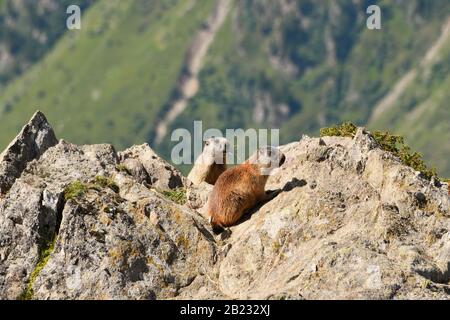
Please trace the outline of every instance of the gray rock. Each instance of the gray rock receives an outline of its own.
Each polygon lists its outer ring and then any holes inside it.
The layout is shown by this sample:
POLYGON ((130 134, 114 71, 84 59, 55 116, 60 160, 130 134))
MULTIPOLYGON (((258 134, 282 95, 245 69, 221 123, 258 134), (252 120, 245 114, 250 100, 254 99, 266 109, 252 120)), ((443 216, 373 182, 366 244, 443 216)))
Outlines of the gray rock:
POLYGON ((324 137, 321 144, 319 139, 309 138, 281 147, 287 158, 285 165, 269 178, 267 189, 284 189, 275 199, 259 208, 249 219, 232 228, 232 236, 226 241, 233 245, 220 264, 218 286, 224 295, 235 298, 265 299, 269 297, 302 297, 306 299, 419 299, 449 298, 449 265, 450 199, 445 189, 436 187, 433 183, 422 179, 410 168, 403 165, 394 156, 377 148, 370 137, 361 128, 355 138, 324 137), (295 184, 295 180, 305 182, 295 184), (314 188, 307 186, 314 183, 314 188))
POLYGON ((198 226, 202 224, 193 214, 170 203, 166 200, 154 195, 147 198, 145 207, 125 201, 112 191, 106 190, 99 191, 91 190, 83 198, 67 203, 63 212, 63 218, 55 247, 48 262, 39 274, 33 284, 34 299, 162 299, 175 297, 181 289, 189 285, 200 274, 212 267, 214 254, 214 244, 204 236, 198 226), (154 212, 159 220, 155 223, 147 216, 154 212))
POLYGON ((206 182, 203 182, 196 186, 190 185, 187 189, 187 206, 192 209, 196 210, 204 215, 206 212, 206 206, 208 199, 209 195, 214 187, 206 182))
POLYGON ((4 298, 15 299, 25 292, 32 273, 41 258, 41 253, 54 238, 58 232, 64 206, 64 190, 72 182, 78 180, 84 182, 93 181, 97 175, 105 175, 109 171, 114 170, 114 149, 107 145, 85 146, 80 147, 61 141, 55 146, 49 149, 37 160, 32 160, 23 171, 21 177, 16 180, 4 199, 0 200, 0 246, 2 269, 4 270, 0 275, 0 297, 4 298))
POLYGON ((230 228, 227 237, 213 237, 207 220, 200 213, 212 188, 186 186, 185 179, 171 166, 160 158, 146 145, 133 147, 117 154, 111 145, 78 146, 62 141, 28 162, 19 176, 15 178, 7 194, 0 198, 0 299, 14 299, 20 297, 39 299, 450 299, 450 199, 447 185, 425 180, 391 154, 380 149, 366 131, 360 128, 354 138, 326 137, 320 139, 305 137, 301 140, 281 147, 286 156, 286 163, 270 177, 266 190, 282 190, 274 199, 255 208, 237 225, 230 228), (164 197, 159 191, 182 187, 187 188, 187 204, 180 205, 164 197), (77 192, 64 193, 74 181, 79 181, 77 192))
POLYGON ((153 188, 160 190, 168 190, 184 186, 184 179, 180 173, 171 165, 159 157, 147 144, 137 146, 134 146, 124 151, 119 153, 121 163, 139 180, 145 180, 153 188), (145 170, 147 174, 146 176, 142 171, 139 162, 145 170), (130 159, 138 160, 138 163, 135 161, 130 161, 130 159))
POLYGON ((215 259, 214 239, 207 230, 201 217, 196 213, 169 201, 160 194, 142 184, 142 177, 156 181, 162 186, 172 187, 176 171, 157 156, 147 147, 143 155, 139 155, 151 174, 139 175, 139 161, 137 171, 123 172, 120 167, 119 157, 111 145, 92 145, 78 146, 62 140, 54 146, 32 159, 26 157, 19 152, 30 152, 27 148, 20 149, 16 155, 18 159, 28 159, 18 178, 10 180, 12 184, 7 194, 0 198, 0 298, 6 299, 29 298, 126 298, 135 299, 142 298, 171 297, 188 284, 201 272, 206 272, 215 259), (65 192, 75 181, 84 188, 79 195, 65 200, 65 192), (105 279, 102 286, 96 287, 97 279, 105 279), (77 282, 79 275, 83 275, 81 284, 77 282))
POLYGON ((0 155, 0 194, 6 193, 11 187, 16 179, 19 177, 26 166, 31 160, 39 158, 47 149, 57 144, 57 140, 53 131, 44 115, 38 110, 33 116, 29 123, 25 125, 19 134, 0 155))

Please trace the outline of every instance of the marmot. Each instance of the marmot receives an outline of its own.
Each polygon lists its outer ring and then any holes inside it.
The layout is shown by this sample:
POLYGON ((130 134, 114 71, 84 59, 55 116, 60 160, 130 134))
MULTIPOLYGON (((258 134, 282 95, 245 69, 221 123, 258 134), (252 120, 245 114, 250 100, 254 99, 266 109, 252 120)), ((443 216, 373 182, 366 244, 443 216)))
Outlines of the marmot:
POLYGON ((203 152, 196 161, 187 178, 192 182, 194 186, 197 186, 204 181, 210 184, 214 185, 221 174, 227 169, 226 160, 227 151, 229 148, 229 144, 226 138, 220 137, 213 137, 205 141, 203 152))
POLYGON ((224 172, 218 179, 211 193, 208 201, 206 214, 209 216, 214 233, 218 234, 226 227, 234 225, 244 214, 249 209, 253 208, 258 204, 269 200, 279 193, 265 193, 265 186, 270 173, 276 168, 280 167, 285 161, 285 155, 278 148, 267 146, 261 148, 245 162, 224 172))

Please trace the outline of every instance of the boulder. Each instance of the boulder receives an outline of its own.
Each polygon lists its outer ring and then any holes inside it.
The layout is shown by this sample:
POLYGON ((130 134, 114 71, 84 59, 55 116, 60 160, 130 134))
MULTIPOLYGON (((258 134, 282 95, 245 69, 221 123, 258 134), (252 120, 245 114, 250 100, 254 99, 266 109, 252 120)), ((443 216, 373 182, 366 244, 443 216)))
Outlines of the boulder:
POLYGON ((220 264, 218 286, 226 296, 241 299, 303 299, 448 299, 450 272, 450 200, 445 187, 437 187, 433 182, 422 179, 412 168, 405 166, 391 154, 378 148, 369 134, 360 129, 354 139, 338 137, 313 138, 305 137, 300 141, 281 147, 286 156, 286 163, 269 178, 267 189, 284 189, 275 199, 257 208, 240 224, 232 228, 231 237, 225 241, 230 248, 220 264))
POLYGON ((148 144, 142 144, 144 145, 134 146, 126 150, 119 153, 120 162, 121 162, 124 169, 134 176, 140 181, 146 182, 151 187, 160 190, 168 190, 183 187, 185 178, 171 165, 160 157, 150 148, 148 144))
POLYGON ((0 194, 4 194, 10 189, 14 182, 20 175, 30 161, 38 158, 49 148, 57 144, 58 143, 53 130, 47 121, 46 117, 38 110, 27 124, 25 125, 19 134, 0 155, 0 194))

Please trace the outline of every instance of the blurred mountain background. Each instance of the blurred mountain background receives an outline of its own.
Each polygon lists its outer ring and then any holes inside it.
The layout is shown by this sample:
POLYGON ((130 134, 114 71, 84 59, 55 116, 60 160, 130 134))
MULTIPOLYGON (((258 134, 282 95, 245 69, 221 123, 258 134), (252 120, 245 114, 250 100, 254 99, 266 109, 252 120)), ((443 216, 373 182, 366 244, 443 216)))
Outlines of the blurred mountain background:
POLYGON ((4 149, 36 109, 42 110, 48 117, 58 136, 75 143, 112 143, 119 149, 146 142, 168 159, 174 142, 170 142, 170 132, 179 127, 193 130, 193 120, 203 120, 203 128, 281 128, 281 143, 297 140, 304 134, 317 135, 321 127, 345 121, 404 135, 408 144, 424 154, 426 161, 437 168, 440 176, 450 176, 450 0, 392 0, 376 1, 354 0, 128 0, 0 0, 0 149, 4 149), (66 30, 66 7, 77 3, 82 9, 82 30, 66 30), (369 30, 366 26, 366 8, 372 4, 380 5, 382 12, 382 30, 369 30))

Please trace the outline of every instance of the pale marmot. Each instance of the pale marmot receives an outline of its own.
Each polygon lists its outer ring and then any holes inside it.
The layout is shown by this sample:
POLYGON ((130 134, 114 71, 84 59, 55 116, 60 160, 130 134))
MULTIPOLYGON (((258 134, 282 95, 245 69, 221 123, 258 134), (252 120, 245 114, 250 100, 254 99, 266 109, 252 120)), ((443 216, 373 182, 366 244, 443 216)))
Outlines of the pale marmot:
POLYGON ((188 176, 188 179, 192 182, 194 186, 197 186, 204 181, 210 184, 214 185, 221 174, 227 169, 226 160, 227 151, 229 148, 229 144, 226 138, 220 137, 213 137, 205 141, 203 152, 197 159, 193 167, 188 176))
POLYGON ((265 187, 268 178, 271 172, 282 165, 285 161, 285 155, 277 148, 269 146, 261 148, 252 156, 246 161, 240 165, 229 169, 219 177, 210 195, 207 205, 207 216, 209 216, 214 233, 219 233, 226 227, 234 225, 244 214, 248 210, 263 202, 267 201, 276 196, 275 192, 266 194, 265 187))

